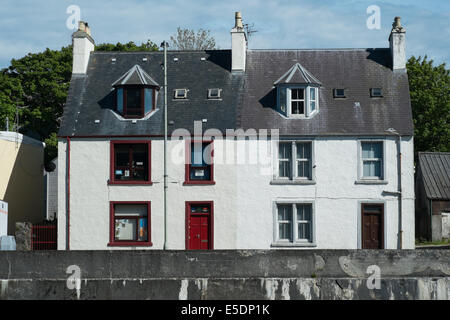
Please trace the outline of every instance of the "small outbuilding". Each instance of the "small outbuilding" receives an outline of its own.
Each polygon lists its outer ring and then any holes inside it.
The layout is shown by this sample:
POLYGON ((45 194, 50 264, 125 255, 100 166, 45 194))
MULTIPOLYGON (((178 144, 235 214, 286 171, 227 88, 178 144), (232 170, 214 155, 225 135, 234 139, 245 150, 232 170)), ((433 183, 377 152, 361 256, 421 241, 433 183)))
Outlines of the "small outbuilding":
POLYGON ((450 237, 450 153, 442 152, 419 152, 418 159, 418 167, 415 186, 416 192, 416 238, 438 241, 450 237))

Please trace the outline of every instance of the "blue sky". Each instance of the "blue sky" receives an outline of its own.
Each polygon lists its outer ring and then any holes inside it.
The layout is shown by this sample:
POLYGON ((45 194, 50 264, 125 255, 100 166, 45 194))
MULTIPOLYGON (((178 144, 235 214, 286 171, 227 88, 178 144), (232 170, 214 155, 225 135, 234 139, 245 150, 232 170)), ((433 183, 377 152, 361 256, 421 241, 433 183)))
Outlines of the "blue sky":
POLYGON ((230 48, 230 30, 234 25, 234 11, 241 11, 244 23, 254 24, 254 29, 259 31, 250 38, 249 47, 255 49, 350 48, 365 48, 388 47, 388 38, 394 16, 401 16, 403 25, 406 29, 407 56, 427 55, 437 63, 445 62, 448 66, 450 59, 450 0, 434 0, 426 1, 406 0, 398 1, 388 0, 380 1, 346 0, 335 1, 325 0, 229 0, 225 1, 203 0, 148 1, 128 0, 93 1, 57 0, 2 0, 0 15, 0 68, 7 67, 11 59, 21 57, 30 52, 40 52, 46 48, 57 49, 70 44, 72 30, 67 29, 66 20, 70 17, 66 12, 69 5, 78 5, 81 10, 81 19, 89 22, 96 43, 133 41, 140 43, 149 39, 158 44, 175 33, 178 27, 196 29, 200 28, 209 29, 220 49, 230 48), (366 11, 370 5, 380 6, 381 28, 369 30, 366 25, 366 20, 370 15, 366 11))

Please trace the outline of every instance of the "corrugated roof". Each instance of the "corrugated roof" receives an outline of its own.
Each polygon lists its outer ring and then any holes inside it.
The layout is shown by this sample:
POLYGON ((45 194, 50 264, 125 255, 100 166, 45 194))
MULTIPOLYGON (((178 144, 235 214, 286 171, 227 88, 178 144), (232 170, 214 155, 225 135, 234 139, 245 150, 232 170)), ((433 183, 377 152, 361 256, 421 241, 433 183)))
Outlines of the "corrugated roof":
POLYGON ((438 152, 419 152, 418 159, 419 157, 419 164, 421 172, 427 198, 431 199, 450 200, 450 153, 438 152))

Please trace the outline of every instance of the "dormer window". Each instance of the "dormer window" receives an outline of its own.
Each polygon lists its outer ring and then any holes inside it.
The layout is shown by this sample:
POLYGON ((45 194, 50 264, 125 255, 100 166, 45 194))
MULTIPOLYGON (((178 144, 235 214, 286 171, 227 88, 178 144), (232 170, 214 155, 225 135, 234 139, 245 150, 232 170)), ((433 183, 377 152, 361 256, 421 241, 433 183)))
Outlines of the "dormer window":
POLYGON ((302 66, 297 62, 293 67, 274 83, 277 88, 278 103, 277 108, 281 114, 289 118, 309 118, 319 111, 319 87, 321 86, 321 82, 317 79, 302 66))
POLYGON ((116 111, 125 118, 142 118, 151 111, 156 109, 156 96, 160 86, 138 65, 136 65, 127 72, 111 85, 116 88, 116 111))
POLYGON ((346 97, 345 93, 345 89, 341 88, 336 88, 338 89, 333 89, 333 97, 336 98, 344 98, 346 97))
POLYGON ((373 97, 383 97, 382 89, 380 88, 371 88, 370 91, 370 96, 373 97))
POLYGON ((208 99, 214 100, 215 99, 220 99, 221 97, 221 93, 222 89, 216 88, 211 88, 213 89, 208 89, 208 99))
POLYGON ((127 86, 117 88, 117 111, 126 118, 141 118, 151 111, 155 109, 155 88, 148 88, 140 86, 127 86))
POLYGON ((187 95, 188 89, 175 89, 174 92, 174 98, 177 99, 187 99, 187 95))

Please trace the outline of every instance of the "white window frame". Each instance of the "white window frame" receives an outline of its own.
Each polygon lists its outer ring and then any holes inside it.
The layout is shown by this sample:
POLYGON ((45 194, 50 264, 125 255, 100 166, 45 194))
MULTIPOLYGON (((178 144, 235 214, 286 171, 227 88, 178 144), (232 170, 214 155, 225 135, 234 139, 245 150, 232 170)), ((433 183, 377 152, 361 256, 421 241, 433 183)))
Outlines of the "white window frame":
POLYGON ((281 181, 306 182, 312 182, 315 180, 314 173, 314 140, 279 140, 276 144, 274 162, 275 163, 273 181, 281 181), (297 159, 297 143, 309 143, 311 156, 309 162, 310 177, 298 177, 298 168, 297 163, 300 161, 305 161, 306 158, 297 159), (291 158, 289 160, 291 167, 291 177, 280 177, 279 170, 279 161, 285 161, 285 159, 279 159, 279 145, 282 143, 291 143, 291 158))
POLYGON ((316 246, 316 239, 315 216, 315 201, 293 200, 284 199, 280 199, 273 202, 273 214, 274 220, 273 227, 274 225, 273 234, 273 240, 272 247, 295 246, 307 246, 311 247, 316 246), (310 205, 311 209, 311 239, 298 239, 298 224, 302 222, 297 220, 297 205, 310 205), (292 205, 292 221, 290 221, 292 230, 291 231, 292 239, 279 239, 278 205, 292 205))
POLYGON ((288 118, 305 119, 310 117, 316 114, 319 110, 319 87, 313 86, 298 85, 296 86, 292 86, 280 87, 278 90, 278 104, 281 111, 281 103, 280 98, 281 92, 280 94, 281 89, 286 91, 286 109, 285 113, 288 118), (292 101, 304 101, 304 114, 292 114, 292 101), (304 99, 297 99, 293 100, 291 97, 292 94, 291 89, 304 89, 304 99), (315 90, 315 94, 316 100, 310 100, 310 92, 311 88, 315 90), (316 102, 316 107, 314 111, 311 110, 311 101, 316 102))
POLYGON ((385 183, 386 181, 386 141, 379 139, 362 139, 358 141, 358 182, 378 182, 385 183), (382 158, 371 158, 363 159, 362 154, 362 147, 363 143, 382 143, 381 150, 382 154, 382 158), (364 176, 364 171, 363 165, 364 161, 381 161, 381 177, 375 176, 364 176))
POLYGON ((221 100, 222 97, 221 96, 222 89, 218 88, 209 88, 208 90, 208 94, 207 96, 208 100, 221 100), (213 90, 217 90, 218 94, 216 97, 212 96, 211 93, 213 90))
POLYGON ((190 90, 186 89, 174 89, 174 99, 176 100, 180 100, 187 99, 187 92, 190 90), (182 93, 182 96, 179 96, 179 93, 182 93))

